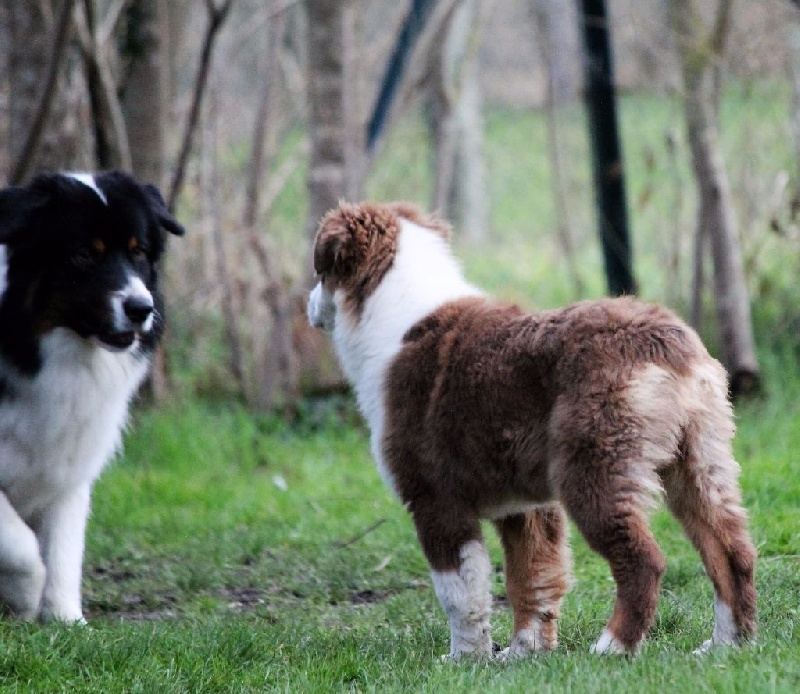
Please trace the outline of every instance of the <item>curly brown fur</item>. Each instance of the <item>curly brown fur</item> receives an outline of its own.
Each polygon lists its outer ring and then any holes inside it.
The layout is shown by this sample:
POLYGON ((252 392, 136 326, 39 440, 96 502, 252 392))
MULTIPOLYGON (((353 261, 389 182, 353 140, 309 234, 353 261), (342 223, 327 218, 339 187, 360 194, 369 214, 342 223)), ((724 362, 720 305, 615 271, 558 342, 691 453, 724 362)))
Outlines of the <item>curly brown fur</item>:
POLYGON ((532 312, 488 299, 462 280, 439 224, 409 205, 344 205, 323 218, 316 244, 315 265, 322 278, 308 309, 313 323, 324 308, 334 312, 333 340, 372 428, 373 448, 381 471, 411 513, 440 598, 451 622, 451 654, 485 653, 488 646, 487 565, 480 528, 482 518, 495 521, 505 550, 507 587, 516 622, 509 657, 555 647, 556 620, 569 580, 569 562, 561 508, 570 516, 593 549, 607 560, 618 589, 613 614, 594 651, 634 653, 653 622, 665 561, 649 529, 648 513, 661 493, 699 551, 716 592, 714 643, 736 645, 755 633, 756 601, 753 579, 755 552, 748 534, 731 447, 734 430, 724 369, 708 353, 696 333, 669 310, 628 298, 586 301, 561 309, 532 312))

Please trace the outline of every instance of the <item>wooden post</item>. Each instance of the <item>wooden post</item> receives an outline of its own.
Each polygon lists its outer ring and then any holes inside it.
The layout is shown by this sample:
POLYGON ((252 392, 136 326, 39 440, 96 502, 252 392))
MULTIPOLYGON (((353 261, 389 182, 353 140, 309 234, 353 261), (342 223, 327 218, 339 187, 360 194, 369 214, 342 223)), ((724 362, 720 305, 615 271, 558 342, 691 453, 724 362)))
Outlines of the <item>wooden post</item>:
POLYGON ((609 27, 605 0, 581 0, 583 24, 585 97, 588 114, 599 230, 605 264, 609 292, 613 295, 634 294, 636 290, 632 268, 632 254, 629 234, 624 179, 624 169, 619 136, 609 27))

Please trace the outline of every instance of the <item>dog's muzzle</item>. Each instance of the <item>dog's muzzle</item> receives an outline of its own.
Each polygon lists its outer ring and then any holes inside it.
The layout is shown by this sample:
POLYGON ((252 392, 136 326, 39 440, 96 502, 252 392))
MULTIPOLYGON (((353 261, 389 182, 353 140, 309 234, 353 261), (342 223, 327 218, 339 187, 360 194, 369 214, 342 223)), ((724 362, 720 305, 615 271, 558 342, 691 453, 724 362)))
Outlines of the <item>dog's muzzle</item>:
POLYGON ((307 316, 310 324, 314 327, 329 331, 333 331, 336 308, 332 296, 324 287, 320 281, 311 292, 309 296, 307 307, 307 316))
POLYGON ((136 345, 141 335, 148 333, 152 329, 155 316, 154 298, 139 277, 132 277, 127 286, 113 295, 111 299, 112 329, 105 333, 97 336, 102 346, 112 351, 124 351, 136 345))

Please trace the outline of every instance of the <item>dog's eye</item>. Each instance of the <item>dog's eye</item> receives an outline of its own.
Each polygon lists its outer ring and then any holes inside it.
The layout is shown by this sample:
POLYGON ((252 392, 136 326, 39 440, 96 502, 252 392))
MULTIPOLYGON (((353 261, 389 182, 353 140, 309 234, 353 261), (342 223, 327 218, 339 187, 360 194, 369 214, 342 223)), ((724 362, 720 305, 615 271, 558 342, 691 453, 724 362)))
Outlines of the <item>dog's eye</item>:
POLYGON ((79 267, 87 267, 91 265, 95 262, 95 254, 88 248, 83 248, 74 253, 71 259, 73 264, 79 267))
POLYGON ((146 254, 145 250, 141 246, 137 246, 129 250, 131 258, 135 261, 140 261, 146 259, 146 254))

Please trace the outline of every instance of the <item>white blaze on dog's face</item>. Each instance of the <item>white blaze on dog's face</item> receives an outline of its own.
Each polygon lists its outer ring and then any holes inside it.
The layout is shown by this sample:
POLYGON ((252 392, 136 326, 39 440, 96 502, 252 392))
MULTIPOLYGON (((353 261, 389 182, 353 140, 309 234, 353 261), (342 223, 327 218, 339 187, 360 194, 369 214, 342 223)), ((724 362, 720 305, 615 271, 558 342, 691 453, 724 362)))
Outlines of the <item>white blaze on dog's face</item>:
MULTIPOLYGON (((138 269, 132 266, 123 268, 119 278, 123 285, 120 289, 111 292, 108 298, 111 310, 111 325, 115 334, 133 333, 134 339, 130 346, 118 345, 93 337, 98 344, 112 351, 123 351, 137 345, 140 339, 139 335, 151 332, 154 322, 155 301, 152 294, 143 281, 144 274, 139 274, 138 269)), ((84 185, 93 191, 104 205, 108 208, 108 199, 92 174, 71 172, 66 175, 84 185)), ((134 246, 138 245, 137 238, 134 246)))

